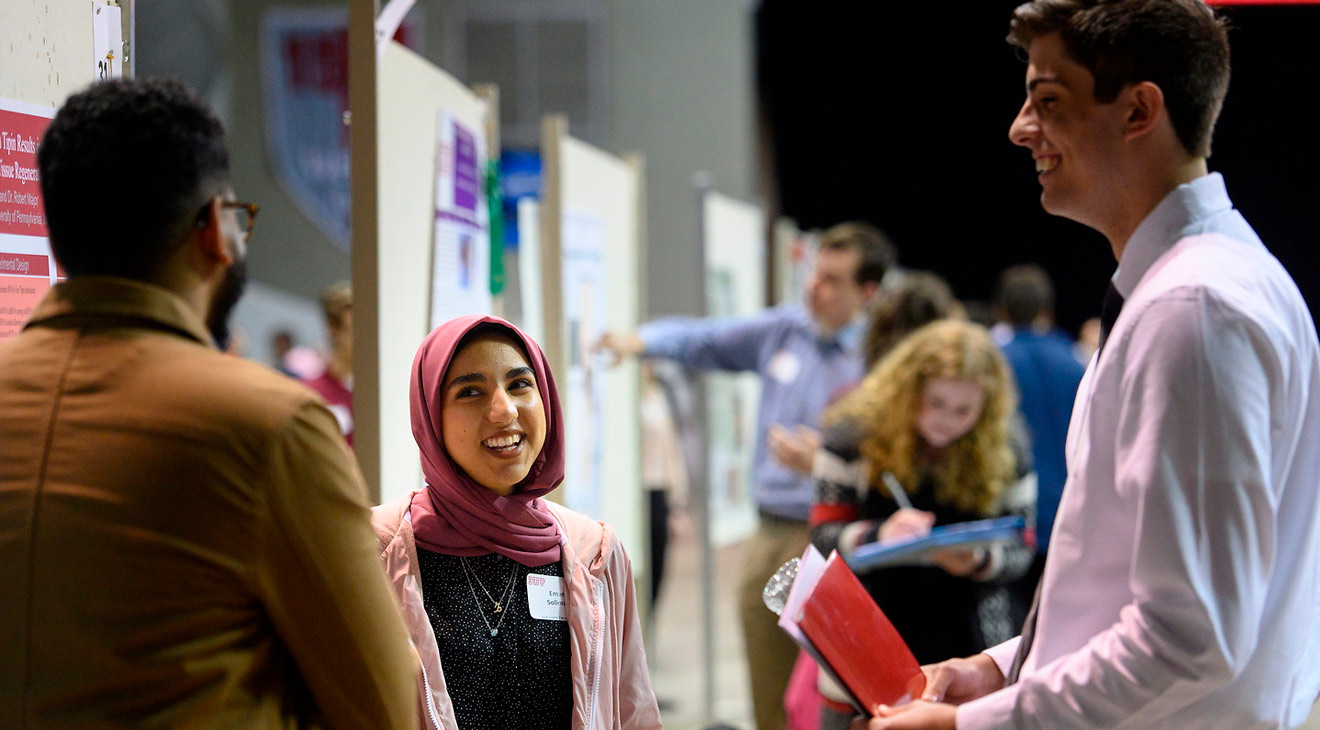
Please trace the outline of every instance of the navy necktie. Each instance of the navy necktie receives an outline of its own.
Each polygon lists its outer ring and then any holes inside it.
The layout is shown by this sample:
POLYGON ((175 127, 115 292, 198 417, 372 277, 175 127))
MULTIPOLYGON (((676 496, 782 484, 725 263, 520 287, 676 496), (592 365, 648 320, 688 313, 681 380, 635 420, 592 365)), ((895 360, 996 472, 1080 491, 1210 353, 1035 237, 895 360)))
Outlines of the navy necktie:
POLYGON ((1124 298, 1111 281, 1106 291, 1101 308, 1101 326, 1099 342, 1099 349, 1103 349, 1105 343, 1120 313, 1124 303, 1124 298))

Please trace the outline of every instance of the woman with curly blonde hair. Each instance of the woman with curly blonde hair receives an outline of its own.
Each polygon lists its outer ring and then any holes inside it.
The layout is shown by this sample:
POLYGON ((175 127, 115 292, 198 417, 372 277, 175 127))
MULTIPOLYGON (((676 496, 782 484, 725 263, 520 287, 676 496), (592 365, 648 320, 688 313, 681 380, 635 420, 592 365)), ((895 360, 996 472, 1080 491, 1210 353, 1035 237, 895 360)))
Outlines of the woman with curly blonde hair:
MULTIPOLYGON (((1010 369, 984 327, 959 320, 942 320, 913 331, 878 363, 859 386, 825 414, 824 452, 816 458, 817 494, 811 517, 813 541, 824 553, 836 548, 845 556, 864 543, 896 541, 925 534, 934 526, 1012 514, 1031 520, 1034 514, 1035 484, 1025 446, 1013 434, 1016 394, 1010 369), (884 484, 896 479, 913 507, 900 507, 884 484)), ((858 576, 922 663, 970 655, 1015 634, 1017 625, 1004 583, 1020 576, 1030 565, 1033 551, 1026 545, 1007 545, 986 549, 942 551, 933 565, 880 568, 858 576)), ((844 717, 827 709, 824 726, 836 726, 844 717)))
POLYGON ((860 444, 860 455, 867 461, 869 484, 884 491, 881 476, 887 469, 914 496, 921 482, 920 468, 927 468, 937 501, 983 515, 990 514, 998 497, 1013 477, 1015 463, 1009 441, 1010 418, 1016 410, 1016 392, 1008 365, 983 328, 967 322, 949 320, 929 325, 903 341, 871 371, 862 384, 825 416, 826 426, 847 421, 862 424, 866 432, 860 444), (980 397, 963 398, 965 409, 945 412, 930 406, 955 399, 960 394, 980 397))

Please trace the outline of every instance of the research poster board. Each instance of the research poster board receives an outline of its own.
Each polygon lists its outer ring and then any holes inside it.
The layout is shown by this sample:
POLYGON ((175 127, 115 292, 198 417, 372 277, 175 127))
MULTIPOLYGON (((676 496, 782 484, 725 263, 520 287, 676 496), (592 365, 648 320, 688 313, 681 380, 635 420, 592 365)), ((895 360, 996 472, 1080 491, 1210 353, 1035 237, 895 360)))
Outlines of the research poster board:
POLYGON ((493 312, 490 282, 491 255, 489 209, 483 178, 488 159, 482 128, 472 128, 447 110, 437 116, 435 163, 435 219, 433 236, 430 315, 430 328, 435 327, 457 315, 493 312))
POLYGON ((355 313, 362 296, 375 298, 362 311, 375 314, 373 323, 355 328, 355 350, 371 351, 354 363, 361 366, 355 391, 356 444, 364 475, 378 489, 381 502, 405 495, 423 484, 418 451, 412 434, 409 411, 409 386, 413 356, 432 324, 465 313, 489 313, 490 297, 476 299, 452 298, 446 288, 461 277, 462 235, 470 235, 468 285, 479 287, 484 280, 476 257, 490 255, 484 193, 473 191, 473 176, 484 170, 489 105, 452 76, 393 40, 383 43, 376 58, 376 185, 373 195, 361 196, 365 205, 375 201, 376 211, 363 211, 375 223, 375 241, 354 241, 355 313), (375 432, 374 442, 363 449, 362 438, 375 432))
POLYGON ((57 108, 70 95, 95 80, 125 75, 124 34, 131 34, 131 10, 127 19, 119 6, 100 0, 88 2, 51 2, 47 0, 5 0, 0 3, 0 343, 19 333, 46 292, 63 277, 50 250, 36 163, 36 149, 57 108))
POLYGON ((36 306, 59 277, 55 260, 50 250, 36 163, 36 147, 55 112, 53 108, 0 97, 0 343, 8 340, 20 331, 36 306))
POLYGON ((559 384, 568 435, 567 469, 563 488, 553 496, 571 508, 612 524, 628 551, 638 576, 646 575, 644 496, 640 479, 640 367, 634 359, 613 366, 609 358, 591 350, 605 331, 632 332, 638 325, 644 292, 640 267, 643 251, 642 163, 637 159, 622 159, 570 136, 563 116, 545 119, 542 148, 544 181, 539 242, 542 276, 543 345, 559 384))
MULTIPOLYGON (((742 540, 756 530, 757 514, 752 491, 752 466, 756 445, 760 382, 756 373, 712 372, 704 375, 707 407, 707 469, 711 544, 719 547, 742 540)), ((710 190, 704 194, 701 211, 706 282, 707 316, 720 318, 752 316, 764 310, 765 295, 764 272, 765 257, 763 213, 758 207, 710 190)))

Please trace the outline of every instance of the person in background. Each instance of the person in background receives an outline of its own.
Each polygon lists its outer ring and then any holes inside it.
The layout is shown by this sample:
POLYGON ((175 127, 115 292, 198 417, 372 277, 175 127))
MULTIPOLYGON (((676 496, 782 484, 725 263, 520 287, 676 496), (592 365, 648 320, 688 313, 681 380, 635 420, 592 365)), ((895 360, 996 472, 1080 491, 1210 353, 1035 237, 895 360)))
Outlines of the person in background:
POLYGON ((1312 316, 1293 281, 1230 201, 1223 176, 1208 170, 1212 132, 1230 81, 1226 24, 1201 0, 1035 0, 1015 9, 1008 41, 1026 52, 1026 99, 1009 129, 1010 140, 1031 153, 1045 211, 1085 224, 1106 236, 1118 264, 1102 306, 1099 348, 1082 383, 1068 435, 1068 474, 1037 601, 1020 637, 979 654, 927 666, 924 698, 897 708, 878 708, 871 729, 1190 728, 1201 730, 1272 730, 1302 724, 1320 691, 1320 349, 1312 316))
POLYGON ((247 331, 244 327, 236 324, 230 326, 230 336, 224 352, 231 356, 241 358, 245 357, 247 353, 249 339, 247 331))
POLYGON ((21 334, 0 346, 0 572, 6 583, 0 606, 0 723, 8 727, 415 728, 415 671, 407 635, 380 567, 369 521, 366 489, 330 414, 313 392, 261 365, 221 354, 230 312, 239 299, 256 206, 234 199, 222 126, 201 98, 174 81, 133 80, 99 82, 69 97, 50 123, 36 153, 52 249, 69 278, 49 290, 21 334), (130 193, 107 195, 107 181, 130 193))
POLYGON ((669 387, 655 371, 654 363, 648 362, 642 366, 643 381, 640 405, 643 441, 641 453, 641 467, 643 486, 648 495, 650 538, 650 604, 653 611, 660 592, 667 558, 671 519, 677 514, 686 514, 688 490, 688 465, 680 442, 673 399, 667 391, 669 387))
POLYGON ((1038 483, 1036 524, 1037 536, 1037 558, 1031 570, 1023 579, 1019 593, 1029 604, 1039 578, 1067 473, 1064 455, 1067 432, 1073 405, 1084 368, 1074 357, 1071 342, 1053 326, 1053 287, 1046 272, 1039 266, 1029 264, 1011 267, 1001 273, 995 297, 995 306, 999 316, 1010 328, 1008 339, 1000 344, 1016 379, 1020 400, 1020 410, 1029 432, 1033 463, 1038 483))
POLYGON ((867 373, 896 345, 910 333, 932 322, 947 318, 966 319, 963 306, 955 297, 946 280, 937 274, 927 271, 908 271, 894 288, 881 293, 871 311, 868 327, 862 343, 864 365, 867 373))
MULTIPOLYGON (((861 385, 826 413, 826 452, 817 458, 816 500, 812 510, 812 541, 824 555, 835 549, 846 558, 862 545, 924 536, 932 527, 1017 514, 1029 525, 1034 521, 1035 482, 1024 445, 1012 443, 1010 425, 1017 404, 1010 370, 984 327, 954 319, 927 324, 904 339, 873 368, 861 385), (900 484, 911 506, 897 502, 886 480, 900 484)), ((858 577, 921 663, 977 651, 1015 635, 1021 620, 1013 615, 1006 583, 1023 575, 1031 565, 1033 548, 1020 542, 967 550, 952 549, 936 554, 934 565, 876 568, 858 577)), ((853 717, 846 704, 829 703, 822 712, 822 729, 846 728, 853 717)))
POLYGON ((343 281, 332 285, 323 290, 320 299, 326 322, 329 339, 329 353, 324 371, 316 377, 306 380, 306 385, 321 395, 336 418, 346 441, 352 448, 354 429, 353 402, 353 340, 352 291, 349 282, 343 281))
POLYGON ((967 299, 960 302, 963 312, 963 318, 967 321, 983 326, 993 331, 995 325, 993 308, 987 301, 976 299, 967 299))
MULTIPOLYGON (((865 367, 868 372, 896 345, 910 333, 932 322, 948 318, 963 318, 963 308, 944 279, 935 273, 926 271, 907 271, 893 288, 882 291, 871 309, 869 322, 861 346, 865 367)), ((817 686, 830 697, 837 712, 830 716, 830 722, 837 724, 846 718, 842 697, 806 652, 800 652, 785 697, 785 705, 789 720, 789 730, 813 730, 820 726, 823 706, 827 706, 826 697, 817 691, 817 686)), ((851 429, 845 434, 836 429, 834 433, 826 433, 837 449, 841 438, 861 438, 859 429, 851 429)), ((833 454, 822 444, 812 459, 813 466, 831 463, 833 454)), ((841 387, 831 398, 832 405, 860 385, 859 380, 841 387)), ((813 477, 820 477, 813 468, 813 477)))
POLYGON ((422 669, 419 713, 424 726, 436 730, 525 728, 642 730, 662 726, 647 667, 630 561, 613 528, 541 498, 564 481, 566 428, 555 381, 539 346, 514 326, 494 316, 468 315, 442 324, 425 338, 414 360, 410 393, 412 429, 421 455, 424 488, 372 511, 382 560, 403 611, 422 669))
POLYGON ((773 615, 765 610, 760 594, 765 582, 783 562, 802 553, 808 542, 807 514, 811 499, 811 461, 819 442, 814 430, 831 394, 841 386, 859 379, 862 373, 858 344, 864 324, 861 317, 895 258, 894 247, 870 224, 853 222, 836 225, 824 233, 805 291, 806 306, 791 304, 773 308, 751 318, 711 320, 671 319, 648 323, 636 334, 606 333, 597 345, 617 355, 674 359, 687 368, 702 370, 753 371, 762 377, 752 483, 760 519, 756 532, 743 546, 743 567, 739 582, 739 608, 747 651, 756 725, 763 730, 777 730, 785 725, 783 696, 797 653, 797 645, 780 630, 773 615))
POLYGON ((1099 317, 1093 317, 1086 320, 1079 326, 1077 339, 1074 348, 1074 355, 1078 362, 1085 366, 1095 354, 1099 347, 1101 324, 1099 317))
POLYGON ((286 356, 294 349, 295 345, 293 334, 287 330, 279 330, 271 337, 272 366, 281 373, 291 377, 297 377, 286 363, 286 356))

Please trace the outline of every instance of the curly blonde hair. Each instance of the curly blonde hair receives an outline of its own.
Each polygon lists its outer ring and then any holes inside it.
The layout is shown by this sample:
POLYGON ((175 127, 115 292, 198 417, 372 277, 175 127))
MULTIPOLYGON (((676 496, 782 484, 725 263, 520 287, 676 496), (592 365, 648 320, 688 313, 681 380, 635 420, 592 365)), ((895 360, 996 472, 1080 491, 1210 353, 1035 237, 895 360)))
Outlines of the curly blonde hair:
POLYGON ((1016 408, 1017 394, 1007 363, 983 326, 959 320, 941 320, 922 327, 902 341, 872 369, 860 385, 825 414, 825 425, 849 422, 859 425, 863 435, 859 449, 868 466, 871 488, 879 488, 882 473, 890 471, 909 492, 915 492, 926 476, 933 480, 935 501, 964 511, 990 515, 1014 475, 1015 463, 1009 440, 1009 418, 1016 408), (943 449, 936 461, 924 464, 919 458, 921 440, 914 427, 922 405, 922 393, 929 382, 950 378, 979 384, 985 397, 980 417, 968 432, 943 449))

